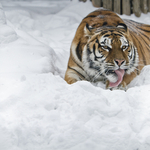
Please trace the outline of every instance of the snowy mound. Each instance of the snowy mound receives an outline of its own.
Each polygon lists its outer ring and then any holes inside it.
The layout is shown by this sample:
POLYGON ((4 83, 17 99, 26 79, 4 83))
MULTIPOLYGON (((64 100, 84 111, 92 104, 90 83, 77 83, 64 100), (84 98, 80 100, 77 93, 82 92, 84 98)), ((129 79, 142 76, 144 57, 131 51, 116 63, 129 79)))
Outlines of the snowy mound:
MULTIPOLYGON (((96 9, 92 5, 90 1, 83 3, 77 0, 71 1, 58 2, 42 1, 37 2, 33 1, 1 1, 2 7, 0 5, 0 97, 0 150, 111 150, 150 150, 150 66, 146 66, 138 77, 136 77, 130 85, 127 92, 119 90, 114 91, 106 90, 103 84, 95 86, 90 83, 85 81, 76 83, 72 85, 68 85, 63 79, 67 65, 70 50, 70 46, 78 26, 81 21, 87 14, 96 9)), ((150 14, 146 15, 142 14, 141 18, 137 18, 133 15, 129 17, 124 15, 120 17, 150 24, 150 14)))

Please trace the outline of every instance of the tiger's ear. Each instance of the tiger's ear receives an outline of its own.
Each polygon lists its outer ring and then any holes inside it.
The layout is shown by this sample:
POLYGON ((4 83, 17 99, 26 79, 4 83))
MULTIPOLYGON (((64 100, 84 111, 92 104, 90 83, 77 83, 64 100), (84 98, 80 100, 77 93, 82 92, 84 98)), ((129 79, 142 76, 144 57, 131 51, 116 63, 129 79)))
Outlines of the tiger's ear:
POLYGON ((127 25, 123 23, 119 23, 117 26, 117 28, 119 28, 125 30, 126 33, 128 30, 127 26, 125 26, 127 25))
POLYGON ((84 30, 85 36, 91 37, 94 33, 93 32, 94 28, 88 25, 90 24, 86 23, 86 27, 85 25, 84 30))

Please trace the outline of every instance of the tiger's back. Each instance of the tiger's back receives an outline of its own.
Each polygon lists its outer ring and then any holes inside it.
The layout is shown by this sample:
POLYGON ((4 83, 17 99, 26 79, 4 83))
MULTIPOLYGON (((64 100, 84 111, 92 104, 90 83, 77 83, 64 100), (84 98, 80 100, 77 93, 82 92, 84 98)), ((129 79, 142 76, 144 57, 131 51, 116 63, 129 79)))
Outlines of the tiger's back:
MULTIPOLYGON (((106 51, 100 42, 102 36, 110 36, 107 34, 113 34, 113 38, 117 38, 114 35, 116 34, 121 40, 121 33, 126 38, 128 38, 127 41, 131 41, 129 45, 128 51, 132 47, 132 61, 136 60, 133 57, 134 53, 137 53, 135 57, 138 65, 135 64, 129 72, 127 69, 123 69, 124 71, 121 81, 120 85, 125 86, 130 83, 133 79, 140 71, 144 66, 150 64, 150 54, 149 56, 150 48, 150 25, 141 24, 130 20, 122 20, 116 13, 106 10, 98 10, 91 13, 83 19, 79 26, 77 30, 74 38, 71 45, 70 52, 70 58, 69 58, 67 70, 65 75, 65 79, 67 83, 71 84, 77 81, 86 80, 92 82, 106 81, 106 87, 109 87, 109 83, 114 81, 110 81, 109 78, 107 80, 106 72, 114 76, 118 75, 116 70, 120 69, 112 69, 113 71, 108 70, 104 70, 100 67, 105 63, 105 69, 108 64, 108 62, 112 62, 115 67, 124 59, 123 63, 124 62, 129 63, 131 60, 127 60, 129 56, 129 52, 124 54, 119 50, 115 52, 113 49, 113 52, 109 51, 109 53, 103 52, 104 57, 109 59, 106 63, 104 60, 99 60, 99 66, 97 62, 93 59, 99 58, 97 52, 104 50, 106 51), (99 42, 97 47, 94 49, 94 46, 97 41, 99 42), (91 44, 93 47, 91 47, 89 52, 88 48, 91 44), (118 60, 115 63, 114 60, 118 60), (102 72, 98 72, 99 69, 102 72), (95 76, 99 76, 96 79, 95 76), (113 59, 113 63, 112 61, 109 60, 113 59), (100 38, 96 41, 98 37, 100 38), (117 74, 114 74, 114 70, 115 72, 117 74), (93 45, 91 43, 95 43, 93 45), (132 45, 133 42, 133 47, 132 45)), ((115 44, 112 46, 117 48, 115 49, 121 49, 114 46, 115 44)), ((117 40, 119 45, 122 41, 121 42, 117 40)), ((107 38, 107 44, 109 41, 107 38)), ((118 77, 113 77, 116 78, 118 77)))
POLYGON ((123 20, 128 27, 130 32, 130 34, 136 47, 137 47, 139 58, 139 64, 138 68, 141 70, 145 65, 149 65, 150 63, 150 25, 148 25, 140 23, 130 20, 127 20, 125 19, 123 20))

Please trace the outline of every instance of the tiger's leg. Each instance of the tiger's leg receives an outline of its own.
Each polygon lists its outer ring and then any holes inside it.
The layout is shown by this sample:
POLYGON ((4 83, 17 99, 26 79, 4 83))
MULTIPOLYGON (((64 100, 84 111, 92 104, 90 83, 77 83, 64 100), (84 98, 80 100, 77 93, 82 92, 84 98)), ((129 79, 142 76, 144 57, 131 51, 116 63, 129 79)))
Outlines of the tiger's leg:
POLYGON ((77 80, 73 78, 71 78, 67 76, 65 76, 65 80, 68 84, 72 84, 76 82, 77 82, 77 80))
POLYGON ((84 80, 82 79, 83 77, 82 76, 84 75, 81 74, 76 70, 72 68, 68 67, 68 68, 65 75, 65 80, 68 84, 72 84, 78 81, 84 80))
POLYGON ((134 72, 130 73, 132 74, 125 74, 122 81, 120 85, 121 86, 124 88, 128 86, 127 85, 138 75, 134 72))

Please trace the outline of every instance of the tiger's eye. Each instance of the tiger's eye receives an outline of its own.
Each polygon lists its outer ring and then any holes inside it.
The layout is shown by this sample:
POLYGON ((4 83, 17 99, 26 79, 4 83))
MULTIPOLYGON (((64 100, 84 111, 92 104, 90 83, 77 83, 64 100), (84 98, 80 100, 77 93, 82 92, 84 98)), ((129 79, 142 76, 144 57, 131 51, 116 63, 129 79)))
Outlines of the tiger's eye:
POLYGON ((126 49, 128 47, 124 45, 123 47, 122 45, 122 49, 126 49))
POLYGON ((103 46, 104 49, 108 49, 108 46, 103 46))

